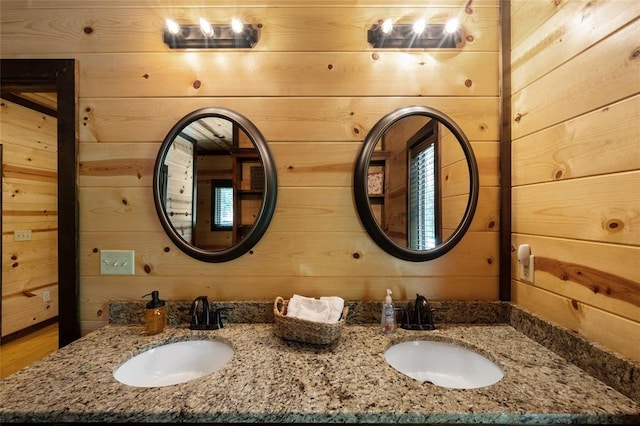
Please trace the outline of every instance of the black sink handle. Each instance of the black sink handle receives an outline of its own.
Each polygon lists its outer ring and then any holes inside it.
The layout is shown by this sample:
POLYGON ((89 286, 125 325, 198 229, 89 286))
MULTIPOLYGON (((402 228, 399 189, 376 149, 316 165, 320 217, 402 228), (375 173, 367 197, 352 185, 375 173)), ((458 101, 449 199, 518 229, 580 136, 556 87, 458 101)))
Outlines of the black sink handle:
POLYGON ((224 312, 228 312, 234 309, 230 307, 220 307, 215 310, 214 317, 213 329, 220 329, 224 327, 222 320, 222 316, 224 312))

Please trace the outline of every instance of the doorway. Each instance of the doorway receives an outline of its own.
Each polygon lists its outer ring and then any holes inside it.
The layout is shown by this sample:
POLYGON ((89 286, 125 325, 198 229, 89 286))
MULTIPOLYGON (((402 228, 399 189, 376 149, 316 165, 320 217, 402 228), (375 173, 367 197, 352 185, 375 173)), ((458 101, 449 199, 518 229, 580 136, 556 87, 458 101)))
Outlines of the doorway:
POLYGON ((51 92, 55 93, 56 101, 58 156, 57 154, 58 178, 58 241, 57 245, 58 255, 58 346, 62 347, 80 338, 80 328, 78 302, 78 213, 77 190, 77 134, 76 111, 77 107, 76 86, 76 61, 72 59, 1 59, 0 64, 0 87, 3 93, 28 93, 51 92))

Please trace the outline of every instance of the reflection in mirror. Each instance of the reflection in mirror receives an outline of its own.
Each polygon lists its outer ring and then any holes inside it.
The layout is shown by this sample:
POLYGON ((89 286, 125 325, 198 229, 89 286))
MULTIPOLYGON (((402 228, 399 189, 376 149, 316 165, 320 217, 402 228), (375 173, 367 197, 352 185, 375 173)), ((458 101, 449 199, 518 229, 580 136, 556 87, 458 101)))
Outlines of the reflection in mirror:
POLYGON ((478 182, 476 161, 469 142, 456 124, 439 111, 426 107, 414 106, 399 109, 387 115, 375 125, 367 137, 357 162, 354 178, 354 189, 357 207, 364 226, 375 241, 390 254, 406 260, 419 261, 432 259, 445 253, 456 244, 469 226, 477 202, 478 182))
POLYGON ((266 230, 275 206, 275 168, 268 148, 260 132, 244 117, 232 111, 219 108, 207 108, 190 114, 176 124, 163 143, 156 164, 156 172, 154 182, 154 195, 159 216, 165 230, 182 250, 199 259, 214 262, 229 260, 242 254, 252 247, 266 230))

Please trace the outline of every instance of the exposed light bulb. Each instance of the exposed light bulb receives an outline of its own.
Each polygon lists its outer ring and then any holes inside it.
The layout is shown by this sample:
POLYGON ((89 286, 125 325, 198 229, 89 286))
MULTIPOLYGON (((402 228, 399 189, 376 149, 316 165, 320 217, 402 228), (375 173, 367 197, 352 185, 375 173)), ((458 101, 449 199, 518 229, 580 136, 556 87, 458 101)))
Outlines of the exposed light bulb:
POLYGON ((214 36, 214 30, 210 23, 205 19, 201 17, 199 21, 200 24, 200 28, 203 35, 210 38, 214 36))
POLYGON ((166 19, 166 27, 170 34, 176 35, 180 32, 181 28, 180 25, 171 19, 166 19))
POLYGON ((451 19, 446 23, 445 28, 445 32, 449 34, 452 34, 459 30, 459 23, 457 19, 451 19))
POLYGON ((243 31, 244 27, 244 26, 241 21, 236 18, 233 18, 231 22, 231 27, 233 32, 236 33, 240 33, 243 31))
POLYGON ((424 31, 426 27, 426 23, 424 19, 420 19, 413 24, 413 32, 417 34, 422 34, 424 31))
POLYGON ((386 19, 383 23, 381 28, 383 33, 385 34, 389 34, 392 30, 393 28, 393 24, 391 20, 392 19, 386 19))

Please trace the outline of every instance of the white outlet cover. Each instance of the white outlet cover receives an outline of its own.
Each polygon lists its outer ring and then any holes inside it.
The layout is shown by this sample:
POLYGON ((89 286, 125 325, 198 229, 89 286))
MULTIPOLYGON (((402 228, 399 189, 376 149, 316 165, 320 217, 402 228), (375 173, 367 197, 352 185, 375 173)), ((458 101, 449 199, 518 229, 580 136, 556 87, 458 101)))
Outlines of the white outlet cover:
POLYGON ((524 282, 532 284, 534 283, 535 259, 534 255, 529 255, 529 266, 525 269, 522 264, 518 263, 519 274, 519 278, 524 282))

